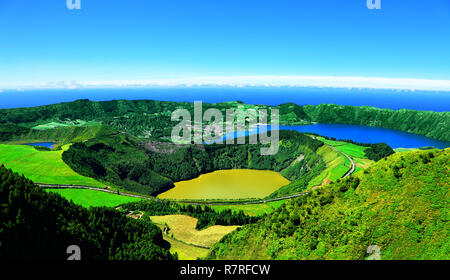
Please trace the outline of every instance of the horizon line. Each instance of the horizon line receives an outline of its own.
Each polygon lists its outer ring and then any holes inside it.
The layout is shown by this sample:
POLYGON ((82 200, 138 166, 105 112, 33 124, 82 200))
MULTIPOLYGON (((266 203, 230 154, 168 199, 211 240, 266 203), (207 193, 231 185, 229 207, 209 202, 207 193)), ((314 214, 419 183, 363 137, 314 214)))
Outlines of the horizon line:
POLYGON ((356 76, 307 76, 285 75, 255 75, 251 76, 203 76, 179 78, 164 78, 140 80, 113 80, 79 81, 75 80, 39 83, 2 85, 0 83, 0 92, 7 90, 19 90, 61 89, 132 88, 165 88, 163 87, 176 88, 214 87, 225 88, 229 87, 240 88, 249 88, 254 87, 275 88, 288 87, 292 88, 299 87, 336 88, 361 89, 382 89, 386 90, 425 91, 450 91, 450 80, 415 79, 411 78, 358 77, 356 76))

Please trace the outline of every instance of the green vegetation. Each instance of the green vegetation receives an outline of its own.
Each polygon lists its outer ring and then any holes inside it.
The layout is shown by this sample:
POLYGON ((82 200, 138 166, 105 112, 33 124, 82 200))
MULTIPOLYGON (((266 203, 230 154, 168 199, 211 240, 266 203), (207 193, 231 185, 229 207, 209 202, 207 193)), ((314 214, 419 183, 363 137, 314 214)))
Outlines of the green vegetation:
POLYGON ((368 126, 373 126, 394 129, 422 135, 439 140, 450 141, 450 112, 443 112, 421 111, 403 109, 399 110, 382 109, 366 106, 349 106, 330 104, 322 104, 318 105, 310 105, 300 106, 307 116, 306 120, 322 123, 349 124, 368 126))
POLYGON ((53 129, 32 129, 23 127, 11 124, 0 125, 0 142, 11 144, 20 144, 32 142, 44 142, 48 141, 52 142, 56 142, 62 145, 77 142, 82 142, 92 138, 117 134, 118 132, 106 126, 102 125, 81 127, 82 126, 73 126, 61 127, 53 129))
POLYGON ((420 149, 416 148, 397 148, 393 150, 396 152, 407 152, 416 151, 420 151, 420 149))
POLYGON ((29 180, 13 172, 0 165, 0 229, 0 259, 4 260, 19 259, 56 259, 63 260, 67 259, 66 249, 70 245, 77 244, 81 249, 83 260, 132 259, 161 260, 170 260, 175 258, 169 253, 168 244, 163 238, 161 230, 148 220, 135 220, 126 217, 114 209, 105 207, 99 208, 94 207, 87 209, 72 203, 53 192, 47 192, 36 186, 29 180))
POLYGON ((152 221, 163 229, 166 228, 165 233, 174 239, 187 244, 205 247, 209 247, 216 243, 224 236, 237 228, 237 226, 223 226, 219 225, 211 226, 205 229, 199 230, 196 229, 197 219, 186 215, 166 215, 164 216, 154 216, 150 217, 152 221))
POLYGON ((156 200, 152 201, 149 200, 145 201, 141 201, 129 203, 121 205, 121 211, 125 213, 127 212, 142 211, 149 216, 157 216, 175 214, 183 214, 198 218, 198 223, 196 223, 196 229, 201 229, 216 225, 242 225, 256 222, 258 218, 245 215, 243 211, 233 211, 230 209, 220 211, 216 211, 210 207, 206 206, 196 206, 180 204, 164 200, 156 200))
POLYGON ((241 211, 245 214, 251 216, 262 216, 265 214, 271 213, 279 207, 285 202, 283 201, 272 201, 274 202, 269 202, 258 204, 236 205, 214 205, 208 206, 218 212, 221 212, 225 210, 230 210, 234 212, 238 212, 241 211))
POLYGON ((74 203, 82 206, 87 208, 92 207, 98 207, 102 206, 109 207, 115 207, 121 204, 138 201, 142 199, 126 196, 109 193, 100 191, 85 189, 62 189, 45 189, 48 191, 57 193, 68 200, 74 203))
POLYGON ((395 152, 392 148, 385 143, 367 144, 369 143, 359 143, 352 140, 338 140, 324 136, 317 136, 316 138, 322 141, 326 144, 335 148, 338 150, 343 152, 353 158, 368 159, 375 161, 379 161, 379 160, 392 154, 395 152))
POLYGON ((365 150, 365 153, 367 157, 368 158, 375 161, 378 161, 385 157, 395 153, 393 149, 385 143, 377 143, 379 144, 374 144, 365 150))
POLYGON ((316 138, 328 145, 333 147, 338 150, 350 156, 350 157, 363 158, 367 158, 365 151, 368 148, 363 146, 352 143, 350 143, 342 141, 337 141, 336 139, 332 140, 334 138, 329 138, 324 136, 320 136, 316 138))
POLYGON ((104 184, 94 179, 80 175, 72 170, 69 166, 62 161, 62 153, 70 147, 68 146, 63 146, 61 150, 53 151, 40 151, 31 146, 21 145, 8 145, 0 144, 0 164, 3 164, 14 171, 24 175, 28 178, 37 183, 50 184, 63 184, 82 185, 100 187, 105 187, 104 184))
POLYGON ((82 120, 70 121, 69 119, 68 121, 62 122, 52 122, 44 124, 43 124, 33 127, 33 129, 52 129, 60 127, 75 126, 97 126, 101 124, 100 122, 92 121, 87 122, 82 120))
POLYGON ((339 179, 349 170, 348 160, 345 156, 340 153, 332 148, 328 146, 323 146, 317 150, 317 154, 323 157, 326 168, 317 176, 312 179, 308 184, 308 188, 310 188, 331 182, 339 179))
POLYGON ((208 254, 208 249, 204 248, 202 248, 187 244, 177 240, 165 234, 163 236, 164 240, 168 241, 170 244, 170 252, 177 255, 179 260, 195 260, 205 258, 208 254))
POLYGON ((294 131, 281 131, 279 149, 278 153, 272 156, 261 156, 260 151, 261 145, 252 145, 248 144, 240 145, 177 145, 171 143, 155 142, 144 142, 129 135, 123 134, 95 138, 82 143, 74 143, 63 155, 63 160, 74 170, 81 174, 118 185, 129 191, 152 195, 156 195, 166 191, 174 186, 174 182, 188 180, 216 170, 233 169, 246 169, 271 170, 281 172, 287 179, 295 181, 290 184, 290 189, 284 192, 305 188, 313 174, 308 177, 301 177, 312 169, 316 172, 320 172, 324 165, 314 152, 324 143, 294 131), (305 158, 291 165, 301 154, 305 158))
POLYGON ((398 153, 376 163, 364 171, 335 183, 331 183, 325 188, 320 188, 308 195, 288 201, 275 211, 252 225, 246 225, 225 237, 212 248, 208 257, 212 259, 364 259, 368 257, 366 250, 371 245, 380 246, 382 259, 448 259, 450 250, 448 219, 450 201, 448 193, 450 179, 448 169, 450 158, 450 149, 425 151, 398 153))
MULTIPOLYGON (((0 110, 0 124, 15 124, 30 128, 55 122, 56 123, 75 122, 80 119, 89 122, 94 121, 107 124, 116 129, 140 137, 154 139, 170 136, 173 124, 170 118, 172 112, 179 108, 184 108, 193 112, 193 104, 186 102, 177 102, 142 100, 135 101, 129 100, 119 100, 99 102, 94 102, 87 100, 78 100, 78 101, 28 108, 6 109, 0 110)), ((273 107, 280 110, 280 124, 289 124, 332 123, 384 127, 414 133, 440 140, 450 141, 450 112, 437 112, 408 110, 404 109, 400 110, 381 109, 367 106, 356 107, 330 104, 310 105, 300 106, 292 103, 288 103, 273 107)), ((223 111, 230 108, 235 109, 239 107, 257 109, 262 109, 270 107, 265 105, 250 105, 239 102, 226 102, 214 104, 203 103, 203 110, 213 107, 223 111)))

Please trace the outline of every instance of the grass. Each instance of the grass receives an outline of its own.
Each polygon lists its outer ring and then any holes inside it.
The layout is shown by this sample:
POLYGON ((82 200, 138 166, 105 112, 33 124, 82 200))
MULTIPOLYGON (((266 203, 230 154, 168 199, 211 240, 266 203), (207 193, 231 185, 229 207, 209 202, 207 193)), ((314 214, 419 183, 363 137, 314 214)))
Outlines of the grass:
POLYGON ((37 151, 33 146, 19 145, 10 145, 0 144, 0 164, 3 164, 14 171, 23 175, 35 182, 47 184, 65 184, 82 185, 100 187, 105 187, 104 184, 92 178, 86 177, 79 174, 74 171, 66 164, 62 160, 62 153, 69 148, 69 145, 64 145, 60 151, 37 151))
POLYGON ((397 148, 393 150, 396 152, 405 152, 416 151, 420 151, 420 149, 416 148, 397 148))
POLYGON ((173 238, 184 243, 196 245, 206 247, 210 247, 221 239, 222 237, 238 228, 238 226, 227 226, 215 225, 199 231, 200 230, 195 229, 197 223, 197 219, 186 215, 166 215, 164 216, 150 216, 151 220, 156 224, 161 225, 167 224, 170 228, 168 235, 173 238))
POLYGON ((35 126, 33 129, 43 130, 44 129, 52 129, 61 127, 74 126, 95 126, 101 124, 100 122, 92 121, 88 121, 78 120, 76 121, 56 122, 52 122, 35 126))
POLYGON ((265 214, 271 213, 279 207, 285 202, 283 201, 272 201, 274 202, 269 202, 262 204, 237 205, 216 205, 208 206, 219 212, 225 210, 230 209, 237 212, 242 210, 245 214, 252 216, 261 216, 265 214))
POLYGON ((86 207, 98 207, 102 206, 111 207, 115 207, 121 204, 126 203, 133 202, 141 199, 137 198, 120 195, 99 191, 84 189, 47 189, 48 191, 57 193, 59 194, 68 200, 72 200, 76 204, 86 207))
POLYGON ((323 142, 327 145, 319 148, 318 152, 323 158, 326 164, 326 169, 321 174, 310 181, 308 188, 320 185, 327 181, 335 181, 343 176, 349 169, 351 163, 347 158, 338 152, 334 151, 331 147, 350 156, 355 163, 355 169, 354 174, 368 167, 375 162, 366 157, 364 150, 368 148, 350 143, 339 141, 328 140, 322 137, 317 137, 317 139, 323 142))
POLYGON ((321 141, 330 146, 331 146, 340 151, 343 152, 353 158, 358 158, 367 159, 364 150, 368 148, 366 147, 365 147, 345 142, 328 140, 322 137, 317 137, 317 139, 321 141))
POLYGON ((178 259, 181 260, 195 260, 198 258, 204 258, 206 257, 208 253, 208 249, 201 248, 186 244, 168 236, 164 234, 163 239, 169 242, 171 246, 169 251, 173 254, 177 253, 178 255, 178 259))
POLYGON ((320 185, 325 181, 335 181, 340 178, 348 171, 349 167, 349 162, 347 158, 338 152, 327 146, 323 146, 318 149, 317 153, 322 156, 324 161, 326 165, 326 169, 320 173, 317 177, 314 178, 309 182, 308 187, 309 188, 320 185), (344 164, 347 162, 346 167, 344 164))

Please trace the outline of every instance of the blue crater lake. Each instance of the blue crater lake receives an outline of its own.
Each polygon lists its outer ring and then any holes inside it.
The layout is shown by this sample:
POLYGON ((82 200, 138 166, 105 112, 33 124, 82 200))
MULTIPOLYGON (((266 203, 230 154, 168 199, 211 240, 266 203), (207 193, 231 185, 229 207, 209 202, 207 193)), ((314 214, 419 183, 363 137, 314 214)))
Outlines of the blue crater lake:
POLYGON ((430 138, 424 136, 391 129, 355 125, 335 124, 315 124, 317 125, 295 126, 280 126, 280 129, 284 129, 295 130, 301 132, 310 132, 338 139, 350 139, 357 142, 364 143, 378 143, 382 142, 386 143, 393 148, 416 148, 428 146, 432 146, 436 148, 442 149, 450 147, 450 142, 446 141, 441 141, 430 138))
POLYGON ((52 142, 39 142, 35 143, 27 143, 23 145, 36 146, 40 146, 49 148, 53 148, 54 147, 56 143, 52 142))
MULTIPOLYGON (((336 124, 317 124, 313 125, 293 126, 280 126, 279 130, 293 130, 301 132, 309 132, 338 139, 348 139, 362 143, 379 143, 383 142, 388 144, 391 148, 417 148, 431 146, 441 149, 450 147, 450 142, 446 141, 441 141, 430 138, 424 136, 392 129, 354 125, 336 124)), ((222 140, 240 137, 246 135, 258 133, 258 129, 261 132, 267 128, 263 127, 260 127, 247 132, 239 131, 239 132, 224 134, 222 140)))

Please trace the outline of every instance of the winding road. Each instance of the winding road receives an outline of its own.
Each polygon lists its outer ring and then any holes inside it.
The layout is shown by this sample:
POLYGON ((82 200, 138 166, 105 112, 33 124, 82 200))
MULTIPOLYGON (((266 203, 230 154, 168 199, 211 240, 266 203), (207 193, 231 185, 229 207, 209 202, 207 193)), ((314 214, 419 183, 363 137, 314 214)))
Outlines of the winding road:
MULTIPOLYGON (((218 202, 204 201, 206 202, 196 201, 182 200, 176 202, 184 203, 188 203, 194 205, 242 205, 259 204, 263 204, 269 202, 291 199, 309 194, 310 190, 305 192, 297 193, 292 195, 281 197, 269 199, 256 200, 252 201, 234 202, 228 202, 224 201, 222 202, 218 202)), ((150 198, 150 197, 133 194, 123 192, 119 193, 116 191, 110 190, 106 188, 102 188, 90 186, 76 185, 45 184, 41 183, 35 183, 35 184, 44 188, 60 188, 83 189, 87 189, 106 192, 108 193, 126 196, 145 199, 150 200, 159 201, 159 198, 150 198)), ((353 160, 346 154, 338 150, 331 146, 328 146, 345 156, 351 162, 351 166, 349 170, 341 178, 346 178, 354 172, 355 168, 355 164, 353 160)), ((295 160, 298 161, 298 158, 295 160)))
POLYGON ((335 148, 331 146, 327 145, 328 146, 337 152, 341 153, 343 155, 350 161, 351 165, 350 169, 340 178, 345 178, 352 174, 355 170, 355 164, 352 158, 346 154, 341 151, 340 151, 335 148))

